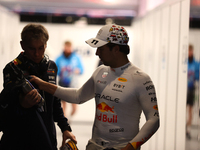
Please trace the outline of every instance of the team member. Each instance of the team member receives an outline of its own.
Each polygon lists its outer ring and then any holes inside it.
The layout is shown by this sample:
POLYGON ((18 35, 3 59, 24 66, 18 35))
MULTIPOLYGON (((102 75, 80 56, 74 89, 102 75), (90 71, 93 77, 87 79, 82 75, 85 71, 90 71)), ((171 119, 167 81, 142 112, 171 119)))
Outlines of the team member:
POLYGON ((85 41, 91 46, 97 48, 96 55, 98 55, 104 65, 99 66, 90 78, 80 89, 72 88, 65 88, 45 82, 36 77, 31 80, 38 84, 40 89, 44 90, 68 102, 80 104, 92 99, 95 98, 96 106, 96 113, 93 128, 92 137, 89 141, 86 147, 87 150, 110 150, 108 149, 135 150, 140 149, 141 145, 147 141, 157 130, 159 127, 159 115, 155 88, 150 77, 140 69, 132 64, 128 59, 129 49, 128 43, 129 37, 124 27, 114 24, 103 26, 99 31, 96 37, 85 41), (146 122, 140 130, 139 127, 139 122, 142 110, 144 113, 146 118, 146 122))
POLYGON ((186 137, 189 139, 191 139, 191 135, 190 132, 192 123, 193 111, 193 107, 195 99, 195 89, 197 88, 195 84, 195 82, 198 82, 199 78, 199 63, 195 60, 194 55, 194 50, 193 45, 190 44, 189 46, 188 53, 188 68, 187 83, 187 110, 188 116, 186 124, 186 137))
MULTIPOLYGON (((64 48, 63 53, 55 60, 58 70, 59 82, 58 82, 60 86, 67 87, 77 87, 77 76, 83 74, 83 66, 80 58, 73 50, 72 44, 70 41, 66 41, 64 44, 64 48)), ((72 117, 75 113, 77 110, 77 104, 71 104, 72 106, 72 110, 69 116, 72 117)), ((65 117, 67 117, 66 108, 67 108, 67 104, 65 101, 61 101, 65 117)))
POLYGON ((35 75, 48 82, 55 84, 56 80, 57 69, 56 64, 52 61, 47 58, 44 54, 47 46, 47 42, 49 37, 48 32, 45 27, 39 24, 27 24, 23 29, 21 33, 21 37, 22 41, 20 42, 21 46, 24 51, 20 53, 18 57, 8 64, 6 66, 3 71, 4 77, 4 89, 10 91, 5 97, 7 104, 2 106, 1 110, 5 111, 4 121, 1 117, 1 122, 3 134, 0 143, 0 150, 11 150, 15 149, 24 150, 57 150, 57 146, 56 131, 54 122, 57 122, 60 128, 63 133, 63 146, 64 146, 66 139, 72 139, 75 143, 77 142, 75 136, 71 133, 71 129, 67 121, 67 118, 64 117, 63 112, 61 106, 60 100, 52 95, 41 90, 39 92, 35 89, 28 92, 25 85, 20 82, 24 82, 23 77, 27 77, 31 74, 35 75), (39 94, 45 99, 42 103, 39 94), (21 75, 19 70, 23 73, 21 75))

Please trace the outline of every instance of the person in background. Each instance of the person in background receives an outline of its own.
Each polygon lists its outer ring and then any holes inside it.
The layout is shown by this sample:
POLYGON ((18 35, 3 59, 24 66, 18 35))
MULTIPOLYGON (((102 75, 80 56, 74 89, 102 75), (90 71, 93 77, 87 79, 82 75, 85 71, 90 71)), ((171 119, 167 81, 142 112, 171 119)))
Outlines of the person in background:
POLYGON ((139 150, 142 145, 158 130, 160 121, 155 88, 153 82, 149 76, 143 71, 130 62, 127 56, 130 50, 128 45, 129 37, 124 27, 114 24, 110 24, 102 27, 97 34, 96 38, 91 38, 85 42, 92 47, 97 48, 96 53, 104 64, 97 68, 89 79, 85 82, 81 88, 66 88, 48 83, 34 76, 30 81, 36 83, 40 89, 44 90, 68 102, 73 103, 81 104, 90 100, 95 100, 96 104, 96 112, 93 125, 92 136, 87 145, 85 150, 139 150), (139 125, 142 110, 146 118, 146 121, 140 130, 139 125))
POLYGON ((47 29, 43 25, 30 23, 26 25, 23 29, 21 33, 21 39, 20 43, 23 50, 14 60, 7 64, 3 71, 4 83, 3 83, 5 91, 7 92, 4 97, 6 101, 5 105, 1 105, 1 111, 3 111, 0 122, 3 134, 0 141, 0 150, 12 150, 16 149, 21 150, 57 150, 57 141, 55 123, 56 121, 63 134, 63 138, 62 147, 64 146, 67 139, 71 139, 73 142, 77 143, 75 136, 72 133, 71 127, 69 126, 67 118, 64 117, 63 112, 61 105, 60 99, 42 90, 37 89, 37 85, 34 85, 35 89, 30 88, 28 82, 24 82, 26 77, 28 79, 30 75, 34 75, 40 78, 49 83, 56 84, 57 68, 55 63, 51 60, 44 54, 46 49, 49 36, 47 29), (42 95, 43 99, 40 99, 42 95))
POLYGON ((196 82, 197 81, 199 80, 199 64, 194 58, 194 52, 193 45, 190 44, 189 46, 188 53, 188 67, 187 84, 187 106, 188 116, 186 124, 186 137, 189 139, 191 139, 190 128, 191 128, 193 112, 193 108, 195 97, 196 82))
MULTIPOLYGON (((77 87, 77 75, 79 75, 83 74, 83 66, 80 58, 73 50, 72 44, 70 41, 66 41, 64 44, 64 48, 63 52, 55 61, 58 68, 58 73, 57 73, 59 78, 59 82, 58 82, 60 86, 67 87, 77 87)), ((67 118, 67 114, 66 111, 67 105, 66 101, 62 101, 62 105, 64 114, 67 118)), ((75 113, 77 109, 77 104, 71 104, 72 106, 72 110, 70 116, 73 116, 75 113)))

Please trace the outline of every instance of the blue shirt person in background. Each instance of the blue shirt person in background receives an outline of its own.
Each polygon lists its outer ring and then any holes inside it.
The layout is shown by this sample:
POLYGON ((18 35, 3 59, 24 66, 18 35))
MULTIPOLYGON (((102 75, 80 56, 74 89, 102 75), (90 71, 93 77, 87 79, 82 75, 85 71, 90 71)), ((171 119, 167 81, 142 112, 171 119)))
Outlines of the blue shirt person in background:
MULTIPOLYGON (((64 48, 63 52, 55 61, 58 68, 58 74, 59 80, 58 84, 61 86, 66 87, 77 87, 77 75, 79 75, 83 74, 83 66, 80 58, 74 51, 73 53, 72 44, 70 41, 66 41, 64 44, 64 48)), ((72 105, 72 111, 70 115, 71 116, 73 116, 77 109, 77 105, 75 104, 69 104, 72 105)), ((66 111, 66 105, 67 105, 65 101, 62 101, 63 111, 65 116, 67 116, 66 111)))
POLYGON ((192 114, 195 96, 195 90, 196 86, 195 82, 199 80, 199 62, 197 62, 194 58, 193 45, 190 44, 189 46, 188 53, 188 68, 187 85, 187 103, 188 117, 186 125, 186 135, 187 139, 191 139, 190 130, 190 129, 192 122, 192 114))

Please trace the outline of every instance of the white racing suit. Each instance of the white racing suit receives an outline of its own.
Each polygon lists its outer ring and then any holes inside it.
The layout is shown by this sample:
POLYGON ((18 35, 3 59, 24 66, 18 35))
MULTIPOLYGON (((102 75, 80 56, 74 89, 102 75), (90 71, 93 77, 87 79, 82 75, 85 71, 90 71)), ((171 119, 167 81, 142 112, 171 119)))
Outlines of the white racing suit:
POLYGON ((124 147, 129 143, 136 149, 140 149, 140 146, 148 140, 157 130, 159 126, 159 114, 158 110, 156 94, 153 82, 152 81, 149 76, 131 63, 130 63, 118 68, 111 68, 107 66, 102 65, 96 69, 96 70, 90 78, 80 89, 70 88, 66 88, 58 87, 54 95, 68 102, 80 104, 92 99, 95 98, 96 106, 96 113, 94 122, 93 127, 92 137, 89 142, 86 148, 88 150, 102 149, 109 148, 120 149, 124 147), (146 123, 139 130, 139 123, 142 110, 144 112, 146 119, 146 123))

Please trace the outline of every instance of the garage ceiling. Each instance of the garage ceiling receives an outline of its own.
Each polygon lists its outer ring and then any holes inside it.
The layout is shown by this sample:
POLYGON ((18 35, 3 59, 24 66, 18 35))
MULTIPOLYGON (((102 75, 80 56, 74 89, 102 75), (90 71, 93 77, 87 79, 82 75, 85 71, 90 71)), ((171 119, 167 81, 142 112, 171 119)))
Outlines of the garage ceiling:
MULTIPOLYGON (((140 3, 144 2, 144 0, 33 0, 0 0, 0 5, 1 5, 9 9, 9 10, 19 14, 22 15, 26 14, 27 15, 50 14, 53 16, 73 15, 78 17, 85 16, 89 18, 98 18, 119 17, 126 17, 133 18, 138 15, 138 10, 140 3)), ((200 0, 191 0, 190 3, 191 3, 190 12, 190 22, 191 22, 190 26, 192 27, 196 27, 200 28, 200 0)), ((161 1, 166 1, 164 0, 158 0, 161 1)))
POLYGON ((33 1, 27 0, 0 0, 0 4, 8 9, 17 13, 51 13, 59 15, 60 14, 67 14, 84 15, 101 17, 102 16, 113 16, 111 15, 120 16, 133 16, 137 15, 138 4, 138 0, 37 0, 33 1))

